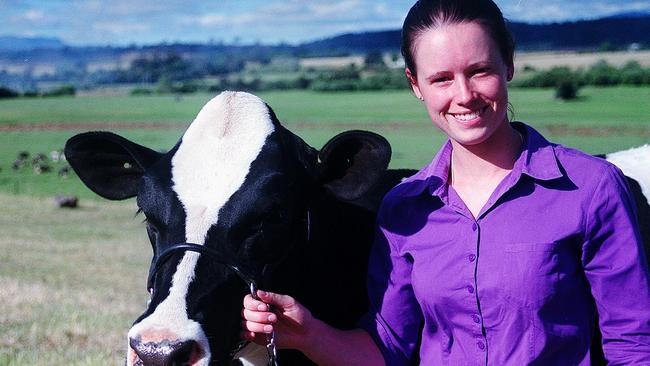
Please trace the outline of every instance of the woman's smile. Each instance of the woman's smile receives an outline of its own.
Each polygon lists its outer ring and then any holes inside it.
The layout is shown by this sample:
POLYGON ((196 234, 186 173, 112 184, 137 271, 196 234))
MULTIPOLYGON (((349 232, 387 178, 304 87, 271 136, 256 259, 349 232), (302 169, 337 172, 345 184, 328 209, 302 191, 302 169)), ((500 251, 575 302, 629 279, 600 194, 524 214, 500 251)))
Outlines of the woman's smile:
POLYGON ((481 117, 489 106, 484 107, 479 109, 472 110, 465 112, 449 113, 448 115, 460 122, 466 124, 474 122, 478 122, 479 117, 481 117))

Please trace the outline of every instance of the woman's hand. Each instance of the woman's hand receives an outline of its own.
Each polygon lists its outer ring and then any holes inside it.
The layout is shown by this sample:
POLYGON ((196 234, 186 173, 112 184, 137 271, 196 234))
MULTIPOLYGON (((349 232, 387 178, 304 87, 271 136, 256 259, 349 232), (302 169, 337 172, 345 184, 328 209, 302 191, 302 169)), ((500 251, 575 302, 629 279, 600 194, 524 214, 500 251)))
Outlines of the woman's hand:
POLYGON ((381 366, 385 364, 381 353, 368 333, 361 329, 345 330, 338 330, 313 317, 310 311, 290 296, 258 291, 259 300, 254 300, 250 294, 244 298, 244 308, 242 312, 242 338, 265 346, 267 342, 266 337, 275 330, 276 343, 279 348, 292 348, 301 351, 316 364, 326 366, 381 366), (271 312, 267 304, 272 306, 271 312))
POLYGON ((303 349, 306 344, 310 327, 314 320, 309 310, 296 301, 290 296, 266 292, 258 290, 257 294, 261 300, 256 300, 249 294, 244 299, 244 308, 242 312, 243 321, 242 326, 243 332, 241 336, 245 339, 265 346, 267 342, 266 336, 275 331, 276 343, 279 348, 286 348, 303 349), (268 310, 270 304, 272 312, 268 310))

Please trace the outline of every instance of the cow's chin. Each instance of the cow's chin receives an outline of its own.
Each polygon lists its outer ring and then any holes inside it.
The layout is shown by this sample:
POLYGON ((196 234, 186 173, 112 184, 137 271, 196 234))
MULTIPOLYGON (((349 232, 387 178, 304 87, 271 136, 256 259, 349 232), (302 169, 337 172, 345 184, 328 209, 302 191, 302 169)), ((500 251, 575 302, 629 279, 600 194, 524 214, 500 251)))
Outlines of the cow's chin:
MULTIPOLYGON (((210 363, 210 355, 200 351, 196 352, 192 352, 189 358, 189 362, 183 364, 185 365, 194 366, 208 366, 210 363)), ((140 358, 133 349, 132 347, 128 346, 127 350, 126 365, 129 366, 147 366, 140 358)))

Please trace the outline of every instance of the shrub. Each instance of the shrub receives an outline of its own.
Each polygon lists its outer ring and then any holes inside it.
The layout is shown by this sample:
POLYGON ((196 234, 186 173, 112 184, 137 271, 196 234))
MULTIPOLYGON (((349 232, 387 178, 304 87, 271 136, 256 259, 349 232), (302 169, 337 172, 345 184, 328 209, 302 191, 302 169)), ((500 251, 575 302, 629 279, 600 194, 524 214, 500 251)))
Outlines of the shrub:
POLYGON ((130 91, 130 95, 136 96, 141 95, 149 95, 153 94, 153 90, 152 90, 148 88, 135 88, 130 91))
POLYGON ((0 99, 16 98, 20 95, 15 91, 9 88, 0 86, 0 99))
POLYGON ((359 81, 352 79, 340 79, 338 80, 332 80, 328 81, 324 80, 317 80, 313 82, 311 86, 312 90, 319 91, 331 92, 338 91, 351 91, 359 89, 359 81))
POLYGON ((621 81, 621 76, 620 71, 606 62, 607 61, 602 60, 596 63, 589 68, 585 75, 585 80, 589 85, 604 86, 618 85, 621 81))
POLYGON ((620 69, 620 80, 622 84, 631 85, 637 85, 650 84, 650 69, 643 69, 641 65, 636 61, 630 61, 620 69))
POLYGON ((582 77, 580 73, 576 71, 573 71, 567 67, 553 67, 551 70, 536 72, 533 76, 523 80, 515 82, 513 86, 530 87, 541 87, 543 88, 556 87, 565 82, 569 80, 578 85, 582 84, 582 77))
POLYGON ((526 64, 525 66, 524 64, 523 71, 526 72, 533 72, 538 70, 534 67, 534 66, 526 64))
POLYGON ((76 88, 72 85, 63 85, 42 94, 46 97, 65 96, 74 96, 76 93, 76 88))
POLYGON ((578 91, 580 86, 574 81, 568 79, 560 81, 556 88, 555 97, 559 99, 566 100, 572 100, 577 98, 578 91))
POLYGON ((361 80, 359 84, 359 89, 364 90, 384 90, 407 89, 409 86, 401 70, 397 71, 387 70, 386 71, 371 75, 361 80))

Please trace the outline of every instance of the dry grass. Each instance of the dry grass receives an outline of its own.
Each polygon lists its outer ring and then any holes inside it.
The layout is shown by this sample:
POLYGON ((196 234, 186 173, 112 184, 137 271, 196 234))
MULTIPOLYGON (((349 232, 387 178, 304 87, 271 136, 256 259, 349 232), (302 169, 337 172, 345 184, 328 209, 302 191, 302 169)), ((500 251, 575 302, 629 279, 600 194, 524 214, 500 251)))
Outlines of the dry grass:
POLYGON ((0 365, 95 365, 122 364, 126 341, 125 336, 130 324, 144 307, 146 296, 144 283, 150 254, 150 250, 139 218, 134 218, 134 203, 116 203, 84 201, 78 210, 64 210, 56 208, 51 200, 1 194, 0 204, 3 208, 0 218, 0 308, 0 365))
POLYGON ((516 54, 515 65, 516 69, 520 70, 527 66, 537 69, 544 70, 557 66, 567 66, 573 69, 581 68, 586 69, 600 60, 604 60, 616 67, 620 67, 631 61, 636 61, 645 67, 650 66, 650 51, 637 51, 633 52, 598 52, 590 53, 568 52, 521 52, 516 54))

